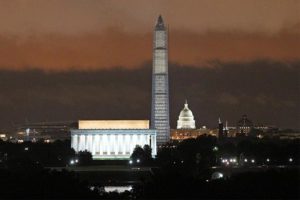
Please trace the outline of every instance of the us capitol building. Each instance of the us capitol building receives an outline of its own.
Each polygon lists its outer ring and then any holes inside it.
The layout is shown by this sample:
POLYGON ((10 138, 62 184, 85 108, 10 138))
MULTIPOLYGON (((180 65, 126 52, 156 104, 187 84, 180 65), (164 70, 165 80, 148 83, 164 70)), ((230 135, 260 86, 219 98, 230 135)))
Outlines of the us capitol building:
POLYGON ((178 121, 177 122, 177 129, 195 129, 195 122, 194 117, 192 112, 188 107, 188 106, 187 99, 184 105, 184 108, 181 110, 178 121))
POLYGON ((197 138, 198 136, 206 134, 207 135, 211 135, 216 136, 216 132, 217 131, 208 129, 204 126, 198 129, 196 129, 196 124, 193 113, 192 112, 188 106, 187 100, 186 100, 183 108, 180 112, 177 122, 177 129, 172 129, 170 133, 171 135, 171 139, 174 140, 181 141, 185 139, 193 138, 197 138))

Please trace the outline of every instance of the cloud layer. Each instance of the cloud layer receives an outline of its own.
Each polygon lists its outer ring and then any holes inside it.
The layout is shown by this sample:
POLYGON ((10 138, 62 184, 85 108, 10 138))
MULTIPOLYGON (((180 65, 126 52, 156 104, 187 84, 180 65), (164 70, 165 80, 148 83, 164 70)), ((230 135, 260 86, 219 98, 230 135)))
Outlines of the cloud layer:
POLYGON ((300 2, 296 0, 271 0, 267 1, 253 0, 246 1, 232 0, 225 1, 195 0, 186 0, 183 5, 181 0, 148 1, 144 0, 113 1, 90 0, 86 1, 76 0, 55 0, 51 1, 41 0, 0 1, 0 69, 20 69, 37 68, 47 70, 68 70, 73 68, 88 69, 100 69, 121 66, 128 68, 133 68, 151 60, 152 56, 152 32, 157 15, 162 13, 169 28, 170 60, 174 63, 190 65, 208 65, 213 60, 220 60, 224 62, 235 61, 248 61, 260 59, 268 59, 282 61, 291 61, 299 59, 300 45, 300 2))
MULTIPOLYGON (((84 71, 46 72, 38 70, 16 71, 0 70, 0 116, 1 120, 0 127, 6 127, 25 122, 89 119, 150 119, 151 101, 151 63, 145 66, 130 70, 122 68, 106 70, 84 71)), ((219 116, 228 120, 230 125, 234 125, 241 115, 246 114, 256 123, 262 123, 287 127, 294 127, 299 128, 299 86, 298 82, 300 61, 296 62, 274 62, 261 60, 253 62, 222 63, 218 62, 212 63, 210 68, 170 65, 170 91, 171 125, 175 128, 178 115, 183 106, 184 100, 188 98, 189 106, 195 115, 197 126, 206 125, 210 127, 215 127, 219 116)))
MULTIPOLYGON (((82 69, 94 69, 109 68, 119 66, 130 68, 134 68, 152 59, 152 36, 150 33, 146 34, 130 34, 114 29, 110 29, 102 33, 71 36, 53 34, 45 35, 34 35, 25 38, 19 37, 8 37, 0 36, 0 68, 5 69, 21 69, 36 68, 48 70, 68 70, 73 68, 82 69)), ((202 34, 174 30, 170 32, 169 49, 170 49, 169 56, 171 62, 181 64, 200 66, 208 65, 212 60, 220 60, 224 62, 235 61, 248 61, 260 59, 265 59, 287 61, 291 61, 299 59, 300 45, 300 38, 298 34, 284 31, 274 35, 269 35, 254 33, 253 34, 238 32, 209 32, 202 34)))

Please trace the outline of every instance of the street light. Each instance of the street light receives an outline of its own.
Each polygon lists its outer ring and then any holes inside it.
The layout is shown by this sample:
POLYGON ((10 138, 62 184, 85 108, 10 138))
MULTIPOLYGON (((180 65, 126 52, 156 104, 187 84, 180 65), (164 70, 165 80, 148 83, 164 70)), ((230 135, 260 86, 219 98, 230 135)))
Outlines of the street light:
POLYGON ((289 158, 289 162, 293 162, 293 159, 291 158, 289 158))
POLYGON ((131 160, 129 160, 129 164, 133 164, 133 161, 131 160))
POLYGON ((137 159, 137 163, 140 163, 140 159, 137 159))
POLYGON ((75 162, 73 161, 75 160, 71 160, 70 163, 72 165, 74 165, 75 162))
POLYGON ((218 147, 216 145, 213 149, 213 151, 218 151, 218 147))

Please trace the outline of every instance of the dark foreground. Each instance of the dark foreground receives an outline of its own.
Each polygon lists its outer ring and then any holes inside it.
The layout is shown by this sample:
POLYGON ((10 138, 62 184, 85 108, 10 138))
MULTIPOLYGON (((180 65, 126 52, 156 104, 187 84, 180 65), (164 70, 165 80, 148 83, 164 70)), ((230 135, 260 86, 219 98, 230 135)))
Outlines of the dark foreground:
POLYGON ((247 139, 227 141, 218 141, 215 137, 203 136, 196 139, 192 139, 169 145, 160 149, 156 158, 152 160, 151 153, 146 149, 136 148, 131 157, 133 161, 140 159, 140 163, 129 164, 128 161, 119 162, 115 161, 96 162, 91 159, 90 153, 86 152, 75 153, 70 147, 70 141, 56 142, 48 144, 40 143, 28 143, 16 144, 8 142, 0 142, 0 199, 300 199, 300 157, 299 153, 300 141, 296 140, 292 141, 247 139), (113 190, 107 193, 106 186, 125 186, 132 189, 126 192, 118 193, 113 190), (240 163, 232 163, 226 165, 221 161, 225 158, 230 159, 237 159, 240 163), (223 176, 213 176, 216 172, 221 173, 223 176), (77 164, 70 162, 79 159, 77 164), (250 162, 244 163, 247 158, 250 162))
POLYGON ((214 180, 210 179, 196 179, 190 176, 185 176, 177 171, 171 170, 167 173, 160 169, 155 168, 150 171, 135 169, 130 171, 126 165, 125 170, 94 170, 89 171, 85 170, 76 172, 63 169, 61 170, 54 170, 35 167, 30 169, 25 167, 21 169, 0 169, 0 176, 1 199, 10 198, 19 199, 23 198, 28 199, 94 199, 200 199, 250 199, 299 199, 300 179, 300 171, 296 168, 268 169, 257 171, 249 171, 233 174, 228 178, 214 180), (133 185, 133 190, 130 192, 125 192, 120 194, 116 192, 104 193, 101 186, 114 185, 129 185, 133 185))

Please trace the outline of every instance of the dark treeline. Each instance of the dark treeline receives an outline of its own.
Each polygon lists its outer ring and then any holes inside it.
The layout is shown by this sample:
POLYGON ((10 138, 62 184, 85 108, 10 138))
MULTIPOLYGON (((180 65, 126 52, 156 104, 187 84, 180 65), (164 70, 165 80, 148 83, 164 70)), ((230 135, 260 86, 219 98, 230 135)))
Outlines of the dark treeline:
MULTIPOLYGON (((152 165, 159 166, 158 168, 153 168, 153 179, 145 181, 144 187, 138 188, 144 198, 156 199, 157 198, 222 198, 234 198, 238 199, 245 198, 296 198, 300 197, 299 191, 300 187, 300 174, 299 167, 300 149, 299 140, 283 140, 248 138, 229 139, 221 141, 214 137, 208 136, 201 136, 195 139, 188 139, 178 143, 178 142, 171 143, 160 149, 156 159, 152 161, 152 165), (215 166, 227 167, 220 162, 221 157, 225 158, 236 157, 238 163, 241 158, 255 159, 255 163, 251 163, 239 165, 241 169, 245 169, 244 172, 234 173, 221 179, 213 180, 211 175, 216 171, 210 167, 215 166), (285 168, 278 168, 277 165, 283 165, 285 168), (288 160, 292 158, 292 163, 288 160), (271 160, 266 163, 266 159, 271 160), (250 169, 257 169, 252 171, 250 169)), ((143 148, 138 148, 140 152, 143 148)), ((144 154, 140 153, 141 157, 144 154)))
POLYGON ((261 139, 248 137, 227 139, 221 141, 214 137, 210 136, 201 136, 195 139, 188 139, 181 142, 174 142, 167 145, 159 151, 156 160, 159 165, 169 167, 183 162, 183 165, 188 165, 192 166, 197 164, 197 167, 206 168, 215 165, 221 165, 220 158, 225 158, 236 157, 238 162, 240 158, 255 159, 256 164, 269 164, 267 165, 280 164, 298 165, 300 160, 300 140, 290 140, 268 139, 261 139), (271 160, 267 163, 266 163, 266 159, 271 160), (288 160, 292 158, 292 163, 288 160))
POLYGON ((190 198, 219 199, 249 199, 247 198, 256 199, 260 198, 269 199, 295 199, 299 198, 299 177, 300 175, 299 170, 283 170, 279 171, 273 170, 269 170, 262 172, 248 172, 235 175, 228 179, 213 180, 208 182, 204 180, 189 176, 185 176, 173 170, 169 170, 167 171, 161 171, 155 175, 153 180, 146 183, 144 187, 139 189, 143 192, 143 197, 151 199, 164 198, 168 198, 172 199, 175 198, 186 199, 190 198))
POLYGON ((65 170, 59 171, 46 169, 35 165, 24 164, 17 169, 0 169, 0 175, 1 199, 13 198, 20 199, 24 198, 28 199, 55 198, 97 198, 98 194, 90 190, 89 191, 88 182, 81 181, 74 172, 70 172, 65 170))
POLYGON ((159 150, 156 159, 151 159, 151 149, 147 146, 136 148, 131 157, 134 161, 141 160, 132 164, 141 166, 145 165, 151 167, 152 176, 146 179, 141 179, 142 184, 134 186, 134 191, 121 194, 113 193, 103 193, 100 189, 90 190, 90 183, 80 177, 77 173, 64 170, 58 171, 45 168, 51 166, 70 166, 70 160, 79 159, 78 165, 94 165, 97 161, 91 161, 91 153, 83 152, 76 154, 70 147, 70 141, 57 141, 53 143, 26 143, 16 144, 8 142, 0 142, 0 152, 1 158, 0 179, 1 197, 6 198, 12 197, 19 198, 74 198, 97 199, 122 199, 135 197, 144 199, 169 198, 253 198, 296 198, 300 196, 298 192, 300 180, 299 167, 299 140, 284 140, 245 138, 228 139, 220 141, 210 136, 202 136, 195 139, 190 139, 179 142, 170 143, 159 150), (219 158, 233 156, 239 158, 242 153, 245 158, 254 158, 257 163, 248 166, 244 165, 240 168, 249 168, 261 165, 266 166, 261 170, 244 172, 230 175, 216 180, 212 179, 213 170, 212 166, 221 165, 219 158), (283 165, 288 167, 274 169, 274 165, 283 165), (265 158, 269 158, 271 162, 265 164, 265 158), (292 163, 287 159, 293 158, 292 163))
POLYGON ((0 164, 9 168, 14 168, 18 166, 18 165, 22 165, 22 162, 31 162, 45 167, 49 167, 54 166, 56 167, 69 165, 72 159, 77 159, 82 161, 77 165, 85 165, 90 164, 92 158, 90 152, 80 152, 76 155, 75 152, 70 146, 70 140, 66 140, 62 141, 58 140, 52 143, 36 142, 34 143, 30 142, 18 143, 6 142, 0 141, 0 164))

